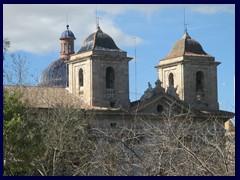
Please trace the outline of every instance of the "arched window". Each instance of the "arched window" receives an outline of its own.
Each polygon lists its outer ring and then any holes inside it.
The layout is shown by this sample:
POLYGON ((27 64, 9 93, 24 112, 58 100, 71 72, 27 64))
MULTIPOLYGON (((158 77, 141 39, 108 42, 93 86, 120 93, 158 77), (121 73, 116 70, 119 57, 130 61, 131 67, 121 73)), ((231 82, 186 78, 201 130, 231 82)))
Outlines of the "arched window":
POLYGON ((196 91, 199 92, 203 92, 204 90, 204 76, 203 72, 199 71, 196 73, 196 91))
POLYGON ((169 83, 169 87, 174 87, 174 80, 173 73, 170 73, 168 79, 169 83))
POLYGON ((157 109, 158 113, 164 112, 163 111, 164 109, 162 105, 157 105, 157 109))
POLYGON ((72 53, 72 46, 70 42, 69 45, 69 53, 72 53))
POLYGON ((74 53, 74 43, 72 43, 71 46, 71 53, 74 53))
POLYGON ((64 53, 64 46, 62 42, 61 45, 61 53, 64 53))
POLYGON ((67 43, 64 43, 64 53, 68 53, 68 48, 67 43))
POLYGON ((79 71, 79 87, 83 86, 84 84, 83 74, 83 70, 81 68, 79 71))
POLYGON ((111 67, 107 67, 106 72, 106 88, 109 89, 114 89, 114 79, 115 81, 114 69, 111 67))
POLYGON ((66 80, 67 78, 66 83, 66 87, 69 87, 69 77, 68 64, 66 66, 66 78, 67 76, 66 80))

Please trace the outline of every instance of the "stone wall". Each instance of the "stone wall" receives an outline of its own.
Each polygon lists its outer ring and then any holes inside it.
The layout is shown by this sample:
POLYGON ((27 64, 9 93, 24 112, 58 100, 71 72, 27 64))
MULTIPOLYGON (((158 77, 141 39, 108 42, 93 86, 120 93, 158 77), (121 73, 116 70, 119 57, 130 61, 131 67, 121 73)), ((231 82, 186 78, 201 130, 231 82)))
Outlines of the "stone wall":
POLYGON ((125 52, 118 52, 92 51, 91 53, 89 52, 82 54, 73 55, 68 63, 69 65, 69 92, 81 97, 89 106, 104 107, 122 107, 128 109, 130 104, 129 95, 129 66, 128 64, 131 58, 127 57, 125 52), (114 71, 114 88, 110 89, 107 89, 106 84, 106 70, 108 67, 112 67, 114 71), (78 74, 81 67, 83 70, 84 82, 84 86, 79 87, 79 76, 78 74))
POLYGON ((193 58, 181 57, 171 59, 160 61, 160 65, 155 67, 159 69, 158 70, 159 80, 162 81, 162 85, 166 90, 169 86, 169 74, 172 73, 174 78, 174 87, 181 100, 188 102, 193 106, 198 109, 207 110, 218 110, 219 108, 218 102, 217 81, 217 65, 221 63, 215 62, 213 58, 191 57, 193 58), (204 79, 203 83, 204 87, 204 91, 200 101, 197 97, 196 86, 196 72, 201 71, 204 75, 204 79))

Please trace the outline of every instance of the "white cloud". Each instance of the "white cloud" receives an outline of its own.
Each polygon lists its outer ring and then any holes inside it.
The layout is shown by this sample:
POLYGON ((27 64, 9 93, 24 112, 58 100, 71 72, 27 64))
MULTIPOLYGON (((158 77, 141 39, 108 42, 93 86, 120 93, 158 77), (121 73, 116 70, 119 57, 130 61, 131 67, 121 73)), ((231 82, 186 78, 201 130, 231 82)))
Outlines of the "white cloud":
MULTIPOLYGON (((65 29, 67 21, 66 15, 68 14, 68 24, 70 24, 70 29, 74 32, 77 39, 76 42, 76 46, 80 46, 84 38, 95 30, 95 17, 96 5, 88 4, 78 5, 74 4, 66 5, 58 5, 60 4, 52 5, 33 5, 17 4, 19 5, 3 4, 3 36, 9 38, 11 42, 11 51, 23 50, 39 54, 46 53, 52 51, 60 51, 60 47, 59 38, 61 34, 65 29)), ((145 5, 147 4, 139 5, 134 4, 122 5, 97 5, 98 12, 104 12, 104 17, 101 21, 101 27, 103 31, 113 37, 115 41, 120 48, 126 46, 134 46, 133 34, 127 34, 114 23, 115 17, 120 14, 124 14, 128 10, 137 11, 145 14, 149 19, 153 13, 162 8, 169 8, 183 5, 145 5)), ((234 5, 189 5, 189 8, 195 11, 203 13, 215 13, 221 11, 227 12, 234 11, 234 5)), ((145 43, 145 40, 141 37, 137 37, 137 44, 145 43)))
MULTIPOLYGON (((70 27, 74 32, 78 32, 73 30, 79 29, 89 30, 89 23, 85 23, 85 19, 89 19, 90 15, 94 13, 89 12, 89 8, 82 6, 81 11, 77 10, 77 9, 74 5, 68 6, 70 5, 4 5, 4 18, 3 25, 4 29, 3 33, 4 37, 8 37, 11 42, 11 50, 24 50, 39 54, 54 50, 59 49, 59 38, 64 29, 67 22, 66 13, 71 12, 69 16, 69 23, 70 25, 75 23, 76 25, 70 27), (78 21, 76 19, 81 16, 78 21)), ((74 35, 78 37, 78 33, 74 35)), ((94 15, 91 16, 94 18, 94 15)))
POLYGON ((135 37, 135 36, 130 34, 126 34, 120 29, 116 26, 113 20, 108 18, 109 17, 104 17, 104 21, 101 24, 101 29, 106 33, 112 37, 117 45, 121 47, 118 48, 129 46, 133 46, 135 45, 135 41, 134 38, 136 38, 136 44, 141 44, 145 41, 140 37, 135 37))
POLYGON ((225 12, 234 13, 235 11, 235 5, 231 4, 194 4, 196 5, 191 5, 185 6, 191 9, 193 11, 194 11, 207 14, 213 14, 221 12, 225 12))

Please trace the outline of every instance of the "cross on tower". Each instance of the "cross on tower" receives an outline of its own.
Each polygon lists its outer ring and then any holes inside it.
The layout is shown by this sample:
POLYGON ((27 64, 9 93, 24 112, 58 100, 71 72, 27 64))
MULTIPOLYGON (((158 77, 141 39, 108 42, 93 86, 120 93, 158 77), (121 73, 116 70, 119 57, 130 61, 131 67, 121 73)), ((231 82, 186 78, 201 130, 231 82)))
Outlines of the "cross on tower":
POLYGON ((187 24, 185 22, 185 6, 184 8, 184 33, 187 32, 187 24))
POLYGON ((67 30, 69 28, 68 21, 68 12, 66 15, 67 21, 67 26, 66 24, 67 30))
POLYGON ((185 23, 184 26, 184 32, 187 32, 187 25, 189 25, 185 23))
POLYGON ((100 27, 99 26, 99 19, 103 19, 98 16, 96 16, 96 28, 100 27))
POLYGON ((98 29, 99 25, 99 19, 103 19, 98 16, 98 11, 97 6, 96 4, 96 29, 98 29))

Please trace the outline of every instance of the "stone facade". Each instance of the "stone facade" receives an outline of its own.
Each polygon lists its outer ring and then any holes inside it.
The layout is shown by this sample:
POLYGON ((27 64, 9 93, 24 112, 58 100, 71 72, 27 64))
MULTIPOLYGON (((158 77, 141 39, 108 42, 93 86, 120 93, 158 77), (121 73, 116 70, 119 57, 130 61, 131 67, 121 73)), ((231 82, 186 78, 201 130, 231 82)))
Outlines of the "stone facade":
POLYGON ((163 61, 161 61, 159 66, 157 66, 159 71, 158 73, 159 79, 163 82, 163 86, 166 90, 169 86, 169 76, 171 72, 173 74, 174 82, 174 88, 176 88, 178 94, 180 99, 184 101, 188 102, 198 109, 203 109, 216 110, 219 108, 217 94, 217 65, 221 63, 215 62, 214 58, 210 59, 198 58, 193 58, 189 59, 180 57, 180 58, 171 59, 163 61), (203 72, 204 76, 203 87, 204 85, 204 92, 199 93, 202 97, 198 97, 198 93, 196 87, 196 76, 197 72, 203 72))
MULTIPOLYGON (((158 79, 155 83, 155 88, 148 82, 148 87, 143 96, 137 101, 129 103, 129 62, 132 58, 127 56, 127 52, 118 48, 111 37, 101 31, 99 26, 97 31, 86 38, 80 50, 74 54, 71 48, 75 37, 68 30, 64 31, 60 39, 62 44, 61 58, 67 57, 66 61, 69 81, 67 88, 39 87, 5 86, 3 90, 8 92, 20 91, 23 95, 22 100, 38 111, 31 111, 36 120, 48 120, 56 109, 58 114, 62 109, 80 111, 79 120, 87 120, 91 126, 91 133, 96 141, 96 150, 92 157, 97 159, 96 163, 111 157, 111 152, 114 156, 121 154, 113 162, 116 168, 117 175, 123 175, 125 170, 130 170, 132 175, 166 175, 161 168, 182 170, 181 176, 197 172, 205 167, 215 167, 217 163, 211 159, 213 154, 218 158, 222 156, 217 156, 216 150, 224 153, 225 143, 224 139, 225 135, 224 123, 229 119, 235 117, 233 113, 219 110, 217 94, 217 67, 220 63, 215 61, 214 57, 205 53, 199 43, 194 40, 186 33, 181 40, 177 42, 168 56, 160 61, 160 65, 156 66, 158 70, 158 79), (203 161, 204 166, 195 167, 188 163, 200 164, 192 160, 186 161, 190 154, 203 161), (211 154, 210 163, 206 164, 206 154, 211 154), (156 174, 154 166, 159 167, 159 172, 156 174), (173 160, 179 165, 174 167, 173 160)), ((92 175, 104 175, 102 165, 92 167, 97 169, 92 175)), ((50 68, 50 72, 58 70, 57 68, 50 68)), ((230 144, 231 149, 234 150, 234 146, 230 144)))
POLYGON ((159 80, 163 82, 163 86, 166 90, 172 86, 176 89, 176 92, 181 100, 190 103, 194 107, 198 109, 205 110, 217 110, 219 109, 217 93, 217 67, 220 63, 215 61, 214 57, 209 55, 204 52, 200 44, 194 40, 186 33, 181 40, 177 42, 168 56, 160 61, 160 65, 154 67, 158 69, 159 80), (196 52, 195 48, 200 50, 196 52), (170 81, 170 76, 172 78, 170 81))
MULTIPOLYGON (((127 56, 127 52, 119 49, 111 37, 103 32, 98 25, 96 32, 88 36, 84 41, 79 51, 73 54, 69 54, 68 60, 66 61, 68 72, 68 87, 63 92, 68 93, 74 99, 81 104, 81 108, 87 111, 95 110, 99 110, 95 115, 95 122, 99 125, 114 125, 126 120, 130 122, 135 118, 136 114, 146 117, 150 120, 157 118, 160 122, 164 114, 169 114, 172 116, 178 116, 182 114, 189 114, 197 118, 206 119, 210 116, 215 116, 221 119, 221 123, 222 127, 224 122, 235 115, 232 113, 219 110, 217 92, 217 67, 220 63, 215 61, 215 58, 204 51, 199 43, 190 37, 186 31, 184 35, 173 47, 169 55, 160 61, 159 65, 155 66, 158 70, 158 79, 155 84, 155 88, 148 82, 148 88, 144 93, 140 100, 134 102, 130 102, 129 97, 129 62, 132 58, 127 56)), ((65 39, 69 39, 69 30, 67 29, 60 38, 61 42, 65 42, 65 39)), ((72 32, 70 40, 73 41, 75 37, 72 32)))
POLYGON ((82 47, 79 52, 71 56, 69 61, 67 62, 69 71, 69 92, 74 94, 80 97, 88 106, 103 107, 122 107, 127 110, 130 106, 129 93, 129 61, 133 58, 127 57, 127 52, 118 49, 113 40, 109 36, 102 32, 100 28, 98 28, 97 32, 89 36, 84 42, 82 47), (100 44, 104 42, 107 44, 100 44))
POLYGON ((131 58, 127 57, 125 52, 121 53, 111 52, 99 53, 97 50, 92 52, 88 52, 80 55, 73 55, 68 62, 69 66, 69 92, 78 95, 86 103, 90 106, 107 107, 114 106, 118 107, 122 106, 125 107, 129 107, 130 103, 129 96, 129 70, 128 63, 131 58), (114 87, 110 88, 106 88, 106 70, 108 67, 112 67, 114 71, 114 87), (83 84, 82 87, 79 83, 79 72, 81 68, 83 72, 83 84))

